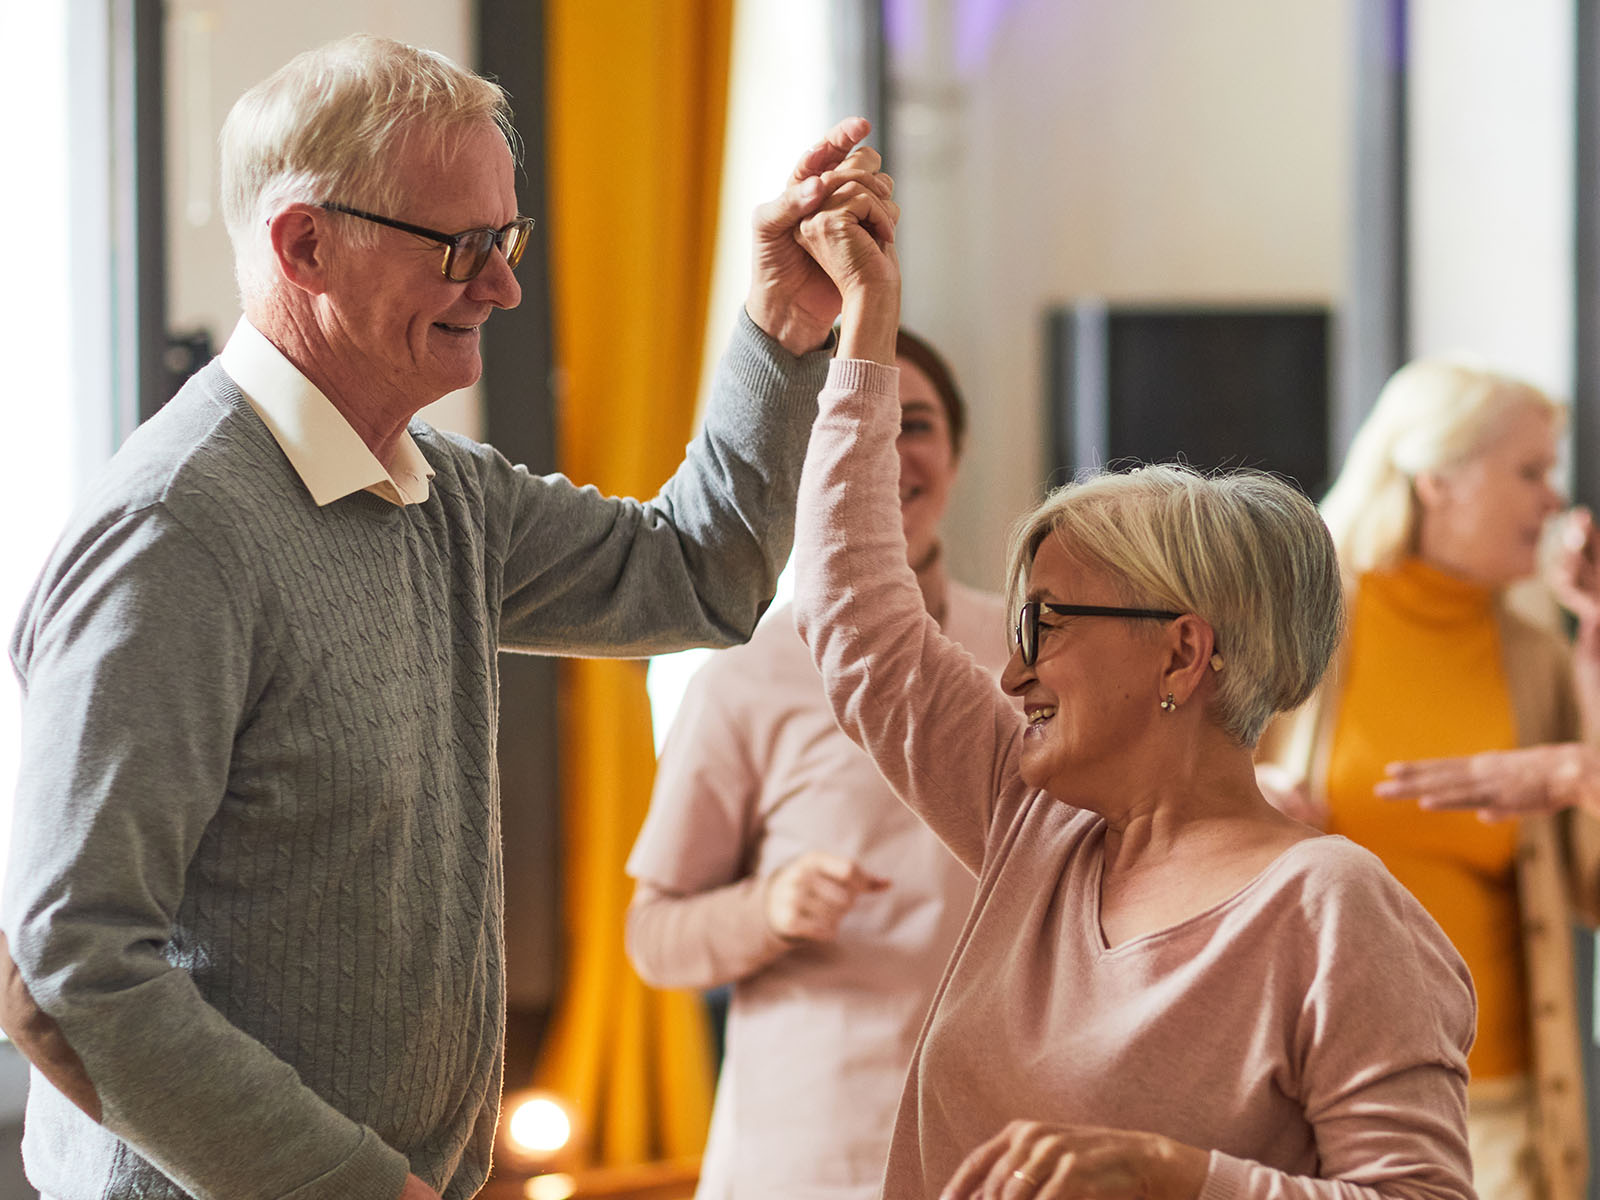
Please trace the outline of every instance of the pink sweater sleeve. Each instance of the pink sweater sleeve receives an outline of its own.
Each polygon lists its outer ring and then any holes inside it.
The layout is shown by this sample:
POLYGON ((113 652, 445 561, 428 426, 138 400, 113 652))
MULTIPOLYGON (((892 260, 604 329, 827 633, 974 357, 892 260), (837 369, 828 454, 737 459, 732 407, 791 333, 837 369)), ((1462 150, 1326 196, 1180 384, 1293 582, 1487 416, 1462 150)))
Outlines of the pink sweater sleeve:
POLYGON ((900 423, 897 369, 865 361, 834 360, 823 392, 802 478, 797 514, 795 620, 822 674, 829 700, 842 729, 866 750, 897 795, 919 815, 970 870, 980 873, 990 828, 1013 812, 1028 792, 1017 773, 1022 718, 994 680, 965 650, 945 637, 926 610, 907 556, 898 500, 899 463, 895 445, 900 423))
POLYGON ((626 941, 628 955, 641 979, 655 987, 703 989, 737 981, 755 973, 788 952, 793 945, 775 933, 768 923, 765 907, 767 877, 752 877, 695 895, 676 895, 640 880, 627 914, 626 941))
POLYGON ((1281 1172, 1258 1162, 1213 1151, 1202 1200, 1473 1200, 1472 1170, 1465 1126, 1468 1049, 1473 1041, 1477 1014, 1470 974, 1447 937, 1408 892, 1364 852, 1338 864, 1338 874, 1318 877, 1318 896, 1303 901, 1318 916, 1295 946, 1263 949, 1261 976, 1271 979, 1266 963, 1299 955, 1312 969, 1309 985, 1287 983, 1302 972, 1286 971, 1264 1004, 1292 1003, 1301 1013, 1289 1051, 1316 1140, 1319 1167, 1317 1177, 1281 1172))
POLYGON ((626 921, 626 950, 639 976, 654 987, 707 988, 742 980, 789 951, 792 945, 770 930, 764 902, 769 879, 753 870, 761 833, 756 810, 766 766, 752 758, 752 711, 746 696, 732 687, 747 673, 761 670, 763 660, 748 646, 716 655, 691 678, 659 760, 648 814, 626 866, 637 882, 626 921))

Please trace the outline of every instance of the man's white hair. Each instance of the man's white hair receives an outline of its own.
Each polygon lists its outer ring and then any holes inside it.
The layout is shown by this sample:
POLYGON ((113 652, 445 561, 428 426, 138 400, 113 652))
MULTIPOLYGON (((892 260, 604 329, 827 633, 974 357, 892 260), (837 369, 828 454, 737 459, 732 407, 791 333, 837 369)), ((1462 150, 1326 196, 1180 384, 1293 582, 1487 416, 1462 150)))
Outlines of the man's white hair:
MULTIPOLYGON (((443 164, 460 134, 492 119, 505 136, 514 156, 519 152, 507 97, 501 86, 464 69, 442 55, 384 38, 360 33, 303 53, 244 94, 232 107, 221 133, 221 204, 234 252, 236 277, 245 302, 267 294, 277 281, 268 231, 269 220, 288 203, 334 201, 389 215, 400 209, 408 182, 392 172, 403 148, 419 142, 443 164)), ((371 244, 377 229, 351 218, 350 238, 358 244, 371 244)))

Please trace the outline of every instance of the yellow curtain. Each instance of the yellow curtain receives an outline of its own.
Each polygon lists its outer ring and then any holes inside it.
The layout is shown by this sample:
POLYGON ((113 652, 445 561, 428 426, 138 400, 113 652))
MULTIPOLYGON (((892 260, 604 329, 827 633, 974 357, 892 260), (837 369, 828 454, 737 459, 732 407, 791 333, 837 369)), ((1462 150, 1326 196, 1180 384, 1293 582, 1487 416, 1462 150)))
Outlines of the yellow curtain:
MULTIPOLYGON (((546 0, 548 208, 554 323, 561 379, 557 417, 559 468, 612 494, 651 496, 675 469, 692 431, 719 196, 733 0, 546 0)), ((631 888, 623 866, 648 804, 655 763, 642 662, 575 661, 563 664, 560 685, 567 982, 536 1072, 537 1080, 575 1105, 594 1165, 620 1165, 699 1153, 706 1135, 712 1087, 707 1030, 696 996, 647 990, 636 978, 623 952, 624 913, 631 888)))

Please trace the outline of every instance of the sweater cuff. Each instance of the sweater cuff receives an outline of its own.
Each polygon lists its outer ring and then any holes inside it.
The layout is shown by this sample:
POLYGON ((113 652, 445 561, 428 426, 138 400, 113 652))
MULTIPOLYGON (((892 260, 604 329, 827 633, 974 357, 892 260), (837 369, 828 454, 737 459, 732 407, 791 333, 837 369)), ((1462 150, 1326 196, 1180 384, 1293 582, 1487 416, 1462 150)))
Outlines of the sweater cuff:
POLYGON ((1249 1167, 1245 1161, 1212 1149, 1209 1154, 1209 1163, 1206 1178, 1196 1200, 1236 1200, 1243 1192, 1249 1167))
POLYGON ((898 399, 899 367, 868 360, 834 358, 829 364, 826 387, 831 390, 873 394, 898 399))
POLYGON ((373 1130, 363 1126, 360 1139, 353 1153, 335 1168, 316 1179, 286 1194, 283 1200, 398 1200, 410 1171, 408 1160, 381 1140, 373 1130))
POLYGON ((721 366, 742 394, 755 397, 780 412, 793 412, 807 417, 815 411, 816 397, 821 388, 834 348, 835 334, 821 348, 799 356, 793 355, 760 328, 742 307, 721 366))

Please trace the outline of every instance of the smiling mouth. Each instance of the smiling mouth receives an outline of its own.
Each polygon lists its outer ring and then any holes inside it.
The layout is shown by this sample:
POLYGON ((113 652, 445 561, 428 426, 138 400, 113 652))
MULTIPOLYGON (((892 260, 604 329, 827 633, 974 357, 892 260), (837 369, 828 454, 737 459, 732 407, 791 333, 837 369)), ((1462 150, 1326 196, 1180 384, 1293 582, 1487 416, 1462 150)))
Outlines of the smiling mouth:
POLYGON ((448 333, 459 335, 467 335, 476 334, 479 330, 480 326, 476 324, 468 325, 456 325, 443 322, 434 322, 435 326, 448 333))
POLYGON ((1057 710, 1053 705, 1030 710, 1027 715, 1027 721, 1030 727, 1037 727, 1054 716, 1057 710))

